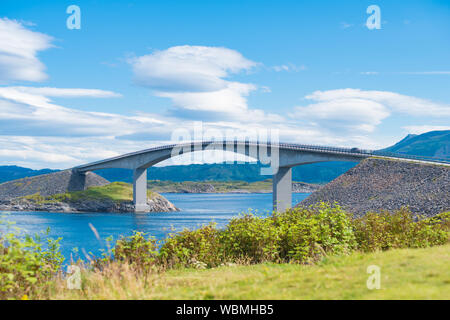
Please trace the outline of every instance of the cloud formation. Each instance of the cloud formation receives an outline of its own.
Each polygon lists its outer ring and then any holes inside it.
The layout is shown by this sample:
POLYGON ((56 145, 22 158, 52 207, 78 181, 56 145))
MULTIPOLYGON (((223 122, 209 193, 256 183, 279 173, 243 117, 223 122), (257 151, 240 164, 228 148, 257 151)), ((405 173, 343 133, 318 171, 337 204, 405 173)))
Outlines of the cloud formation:
POLYGON ((227 48, 219 47, 191 46, 185 45, 172 47, 166 50, 156 51, 151 54, 130 59, 129 61, 132 66, 137 84, 153 89, 165 92, 208 92, 221 90, 227 88, 227 81, 223 79, 232 74, 251 69, 256 63, 245 58, 238 52, 227 48))
POLYGON ((47 76, 44 71, 46 66, 37 58, 37 52, 50 48, 52 39, 50 36, 27 29, 19 22, 14 20, 10 20, 6 18, 0 18, 0 83, 8 83, 12 81, 40 81, 45 80, 47 76))
POLYGON ((257 89, 256 85, 227 80, 231 75, 252 69, 259 64, 244 57, 241 53, 227 48, 219 47, 193 46, 186 45, 173 47, 129 60, 133 70, 136 83, 144 87, 152 89, 156 96, 170 98, 173 103, 173 109, 169 111, 169 115, 176 115, 189 118, 196 116, 198 120, 239 119, 263 119, 267 116, 260 110, 249 110, 246 97, 253 91, 257 89))
POLYGON ((365 91, 358 89, 337 89, 339 90, 317 91, 305 97, 305 98, 314 102, 305 106, 297 106, 291 116, 304 121, 309 121, 310 124, 319 126, 330 129, 336 129, 350 131, 368 132, 373 132, 378 125, 385 119, 394 114, 404 114, 417 117, 423 116, 432 117, 450 117, 450 105, 441 104, 419 98, 386 91, 365 91))
POLYGON ((381 104, 391 111, 416 116, 422 116, 424 115, 436 117, 450 116, 450 105, 436 103, 432 101, 420 98, 409 96, 387 91, 366 91, 358 89, 337 89, 339 90, 317 91, 305 97, 308 99, 324 103, 346 99, 360 99, 368 103, 373 102, 381 104))
POLYGON ((91 112, 72 109, 55 104, 45 95, 56 96, 84 97, 88 96, 99 97, 115 97, 119 95, 109 91, 85 89, 33 88, 29 87, 0 87, 0 135, 54 136, 72 137, 87 136, 112 136, 135 133, 133 127, 142 128, 152 124, 161 124, 161 121, 147 116, 125 116, 111 113, 91 112))

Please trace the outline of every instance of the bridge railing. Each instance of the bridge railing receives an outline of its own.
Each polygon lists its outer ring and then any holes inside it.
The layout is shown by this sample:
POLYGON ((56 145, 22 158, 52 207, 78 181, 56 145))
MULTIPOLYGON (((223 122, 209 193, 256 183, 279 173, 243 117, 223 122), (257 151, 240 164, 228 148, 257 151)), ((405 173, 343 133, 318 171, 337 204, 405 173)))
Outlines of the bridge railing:
POLYGON ((372 156, 377 156, 395 158, 409 159, 411 160, 424 161, 442 163, 450 164, 450 159, 448 158, 443 158, 427 156, 421 156, 398 153, 386 151, 377 151, 377 150, 372 152, 372 156))

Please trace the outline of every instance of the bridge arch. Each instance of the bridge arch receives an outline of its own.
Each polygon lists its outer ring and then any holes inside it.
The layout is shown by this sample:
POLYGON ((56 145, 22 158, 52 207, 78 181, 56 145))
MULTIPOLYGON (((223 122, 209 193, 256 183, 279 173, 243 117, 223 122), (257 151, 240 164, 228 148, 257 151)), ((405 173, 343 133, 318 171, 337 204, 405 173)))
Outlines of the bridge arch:
POLYGON ((273 176, 273 208, 280 211, 290 208, 292 204, 292 167, 299 165, 329 161, 359 161, 369 156, 368 152, 355 152, 350 149, 335 148, 290 144, 268 143, 245 141, 200 141, 162 146, 131 153, 91 163, 73 168, 75 174, 82 175, 86 172, 110 168, 121 168, 133 170, 133 196, 136 212, 144 212, 148 210, 147 199, 147 169, 161 162, 173 157, 192 152, 197 152, 209 150, 218 150, 232 152, 255 158, 263 164, 270 166, 261 174, 273 176))
POLYGON ((281 143, 267 143, 248 141, 199 141, 162 146, 130 153, 115 157, 78 166, 72 169, 74 174, 82 176, 89 171, 111 168, 133 169, 133 199, 137 213, 148 211, 147 200, 147 168, 175 156, 191 152, 210 150, 230 151, 255 158, 265 165, 270 164, 271 171, 264 174, 273 174, 273 204, 274 210, 282 211, 292 206, 292 167, 305 164, 332 161, 350 161, 357 162, 369 157, 374 156, 393 159, 410 161, 431 162, 449 165, 449 160, 431 159, 384 152, 377 152, 352 148, 342 148, 281 143))

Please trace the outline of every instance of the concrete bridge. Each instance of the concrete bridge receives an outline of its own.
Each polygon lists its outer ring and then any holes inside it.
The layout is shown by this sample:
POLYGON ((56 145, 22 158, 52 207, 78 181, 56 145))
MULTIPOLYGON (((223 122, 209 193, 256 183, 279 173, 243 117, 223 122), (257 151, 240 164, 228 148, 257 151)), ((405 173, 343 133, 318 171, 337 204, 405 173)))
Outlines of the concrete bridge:
POLYGON ((270 170, 263 174, 273 174, 273 210, 284 211, 292 206, 292 167, 305 164, 332 161, 360 161, 366 158, 375 156, 405 161, 413 161, 437 163, 449 165, 449 160, 440 160, 376 151, 362 150, 355 148, 342 148, 280 143, 275 144, 245 141, 202 141, 179 144, 175 144, 152 148, 115 157, 79 166, 72 169, 76 179, 84 179, 85 172, 111 168, 121 168, 133 170, 133 198, 136 212, 144 212, 148 211, 147 198, 147 168, 175 156, 190 152, 195 152, 209 150, 216 150, 229 151, 254 158, 264 164, 270 164, 270 170))

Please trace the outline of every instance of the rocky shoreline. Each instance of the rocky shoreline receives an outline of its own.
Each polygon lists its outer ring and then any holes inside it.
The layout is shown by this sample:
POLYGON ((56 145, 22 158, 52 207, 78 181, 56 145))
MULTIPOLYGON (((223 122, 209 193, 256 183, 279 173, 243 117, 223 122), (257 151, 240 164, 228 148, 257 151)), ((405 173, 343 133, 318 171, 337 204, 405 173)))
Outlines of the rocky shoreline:
MULTIPOLYGON (((196 182, 191 185, 187 186, 186 185, 180 186, 175 185, 170 189, 160 189, 156 187, 149 189, 152 191, 160 193, 184 193, 207 194, 239 194, 262 193, 272 193, 272 188, 250 189, 242 189, 238 188, 226 190, 218 190, 213 184, 206 182, 196 182)), ((292 193, 311 193, 316 191, 320 189, 320 185, 311 184, 299 182, 294 182, 292 185, 292 193)))
MULTIPOLYGON (((132 201, 93 200, 86 200, 70 202, 50 201, 42 202, 24 198, 16 198, 18 199, 4 200, 0 200, 0 211, 34 211, 75 213, 86 212, 101 212, 124 213, 130 213, 134 212, 135 207, 132 201)), ((158 194, 147 201, 150 208, 148 212, 168 212, 181 211, 161 195, 158 194)))

